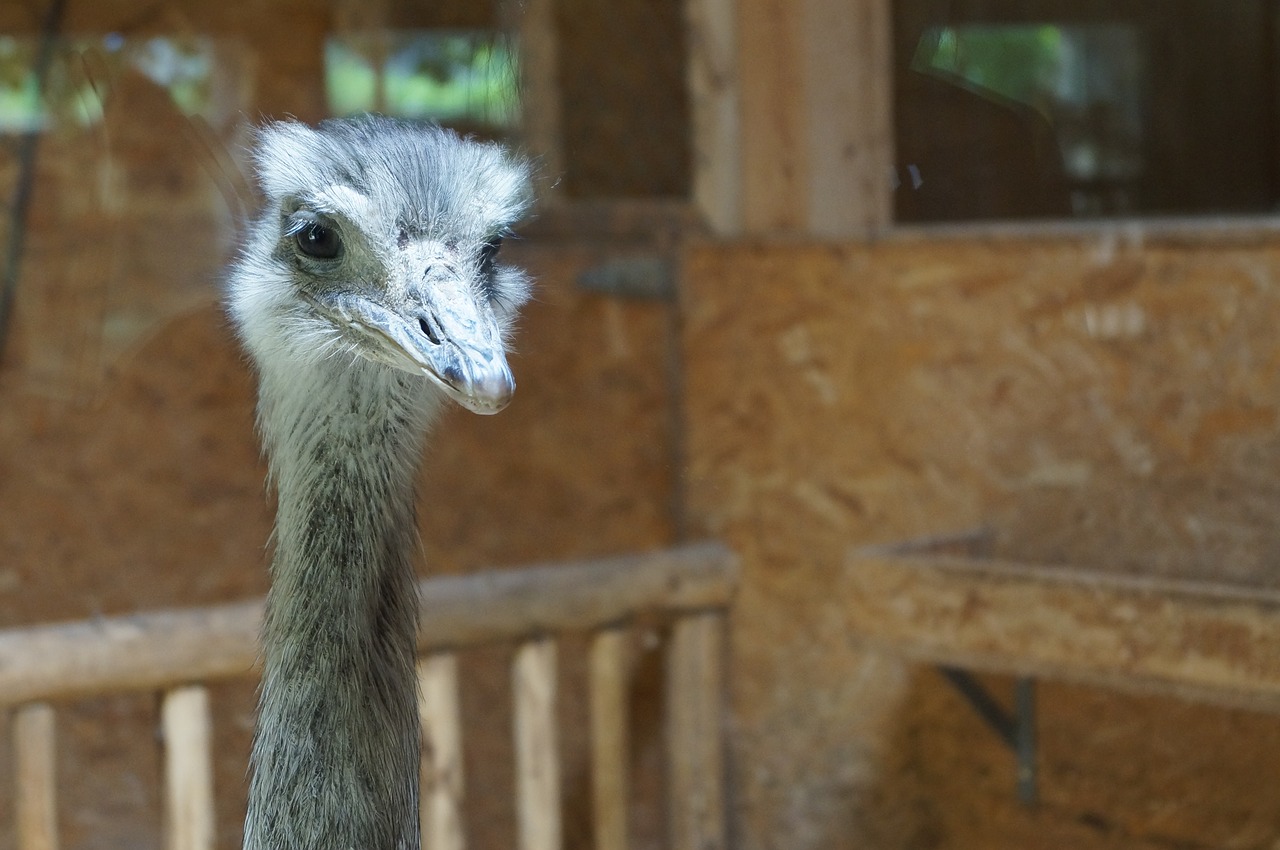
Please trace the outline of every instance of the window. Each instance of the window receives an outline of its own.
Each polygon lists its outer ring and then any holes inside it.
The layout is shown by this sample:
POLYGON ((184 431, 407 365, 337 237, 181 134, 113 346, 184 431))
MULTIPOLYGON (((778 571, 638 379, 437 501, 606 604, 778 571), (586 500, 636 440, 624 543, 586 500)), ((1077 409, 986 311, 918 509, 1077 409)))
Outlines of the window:
POLYGON ((510 37, 490 30, 403 30, 330 37, 325 51, 326 91, 331 113, 341 116, 370 110, 414 119, 429 119, 460 128, 491 132, 514 129, 519 119, 517 60, 510 37))
POLYGON ((61 39, 49 46, 55 59, 49 63, 44 98, 40 98, 39 70, 41 49, 46 49, 38 37, 0 36, 0 133, 18 133, 66 127, 91 127, 103 119, 103 96, 117 76, 126 71, 140 74, 165 91, 175 106, 186 115, 210 118, 215 64, 213 44, 207 39, 162 37, 129 39, 115 33, 102 37, 61 39))
POLYGON ((1002 2, 917 0, 895 5, 897 177, 894 212, 900 222, 1009 218, 1262 213, 1274 210, 1280 198, 1277 174, 1275 35, 1276 3, 1259 0, 1175 0, 1157 5, 1130 0, 1106 4, 1057 0, 1002 2))

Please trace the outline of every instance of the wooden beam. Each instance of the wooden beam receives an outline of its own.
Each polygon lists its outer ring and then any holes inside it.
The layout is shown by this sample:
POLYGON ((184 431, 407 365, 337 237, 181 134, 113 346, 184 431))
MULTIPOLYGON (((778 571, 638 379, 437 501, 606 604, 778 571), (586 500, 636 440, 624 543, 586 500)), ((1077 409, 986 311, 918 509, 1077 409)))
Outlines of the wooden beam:
POLYGON ((562 850, 560 774, 555 712, 556 682, 556 646, 553 639, 543 638, 524 643, 516 651, 512 667, 516 769, 516 796, 518 833, 517 850, 562 850))
MULTIPOLYGON (((892 223, 892 204, 889 175, 893 159, 891 25, 891 0, 739 0, 737 20, 741 129, 742 220, 744 232, 753 235, 846 239, 872 237, 892 223)), ((696 139, 695 151, 712 142, 696 139)))
POLYGON ((46 703, 33 703, 21 706, 15 711, 12 723, 13 745, 15 768, 15 825, 17 850, 57 850, 59 845, 56 798, 56 720, 53 708, 46 703))
POLYGON ((518 33, 519 45, 521 113, 521 129, 524 143, 538 159, 540 180, 536 188, 542 199, 554 198, 554 187, 561 179, 565 169, 559 77, 559 39, 554 0, 523 0, 518 4, 508 1, 500 4, 500 14, 507 29, 518 33))
POLYGON ((685 13, 687 40, 687 85, 689 96, 692 145, 692 196, 694 206, 713 234, 720 236, 736 236, 742 229, 742 136, 738 50, 737 0, 685 0, 685 13))
POLYGON ((1280 592, 1192 582, 1172 581, 939 555, 895 555, 880 551, 860 551, 850 556, 840 594, 853 630, 868 642, 919 660, 1026 676, 1079 681, 1132 690, 1153 691, 1235 705, 1280 708, 1280 592))
POLYGON ((712 543, 586 562, 544 565, 428 580, 421 585, 422 597, 419 648, 426 649, 471 645, 571 630, 587 631, 627 619, 645 610, 675 612, 727 606, 736 581, 736 559, 721 545, 712 543))
MULTIPOLYGON (((680 548, 590 561, 538 565, 421 581, 419 650, 426 651, 510 640, 565 630, 590 630, 649 611, 686 611, 727 606, 736 584, 737 566, 732 553, 719 544, 700 544, 680 548)), ((161 690, 189 681, 209 681, 252 674, 258 661, 262 601, 0 631, 0 706, 128 690, 161 690)))
POLYGON ((670 846, 675 850, 724 850, 727 844, 724 796, 723 713, 723 690, 724 616, 720 613, 703 613, 680 618, 674 626, 669 651, 667 681, 670 846))
POLYGON ((123 690, 162 690, 185 681, 205 681, 251 673, 257 660, 262 602, 252 602, 189 610, 156 612, 132 617, 109 618, 0 632, 0 705, 38 699, 58 699, 123 690))
POLYGON ((803 0, 805 48, 801 58, 805 70, 806 118, 808 153, 806 232, 814 237, 839 239, 871 237, 892 225, 893 209, 889 175, 893 162, 891 24, 890 0, 803 0))
POLYGON ((592 638, 589 653, 589 688, 591 743, 593 829, 595 850, 626 850, 628 844, 629 746, 627 700, 629 631, 622 628, 609 628, 596 633, 592 638))
POLYGON ((161 709, 161 725, 165 749, 166 829, 168 850, 213 850, 215 814, 213 791, 212 738, 208 691, 204 686, 195 685, 171 689, 164 694, 161 709))
POLYGON ((809 172, 806 124, 803 21, 793 0, 738 0, 738 63, 741 91, 742 215, 743 231, 749 235, 802 234, 807 226, 807 176, 809 172))
POLYGON ((465 843, 463 816, 464 788, 464 773, 456 655, 452 653, 436 653, 419 660, 417 666, 421 731, 420 820, 423 850, 463 850, 465 843))

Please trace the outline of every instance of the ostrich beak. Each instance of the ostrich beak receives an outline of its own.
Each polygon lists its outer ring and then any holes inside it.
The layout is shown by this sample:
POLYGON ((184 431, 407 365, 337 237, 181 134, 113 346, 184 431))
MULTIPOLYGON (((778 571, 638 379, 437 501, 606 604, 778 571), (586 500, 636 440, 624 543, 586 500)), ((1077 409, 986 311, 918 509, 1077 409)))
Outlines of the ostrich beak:
POLYGON ((478 414, 495 414, 507 406, 515 390, 515 381, 508 365, 497 319, 486 303, 478 303, 467 286, 460 283, 455 286, 433 287, 431 293, 416 293, 402 309, 394 310, 360 296, 339 296, 331 302, 344 325, 367 332, 375 339, 373 357, 409 372, 423 374, 463 407, 478 414))
POLYGON ((470 411, 481 414, 495 414, 507 406, 515 390, 515 382, 507 361, 501 335, 496 318, 487 304, 480 304, 461 286, 457 292, 436 293, 435 297, 423 300, 412 319, 408 341, 396 340, 428 377, 436 381, 452 398, 470 411))

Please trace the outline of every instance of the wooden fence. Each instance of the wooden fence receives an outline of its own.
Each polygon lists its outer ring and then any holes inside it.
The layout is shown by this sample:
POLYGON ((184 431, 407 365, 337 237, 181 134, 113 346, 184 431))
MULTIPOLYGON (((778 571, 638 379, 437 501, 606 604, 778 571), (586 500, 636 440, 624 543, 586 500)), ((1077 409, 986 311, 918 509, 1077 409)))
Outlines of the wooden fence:
MULTIPOLYGON (((420 810, 424 849, 459 850, 465 846, 462 812, 465 793, 458 697, 457 650, 486 643, 517 643, 512 663, 519 850, 557 850, 561 847, 560 776, 555 717, 557 632, 589 631, 589 696, 595 847, 599 850, 626 849, 628 730, 625 664, 626 628, 637 613, 661 612, 674 618, 666 678, 667 704, 669 846, 674 850, 722 850, 725 846, 722 704, 725 615, 738 577, 733 555, 716 544, 704 544, 672 550, 593 561, 427 579, 420 583, 421 616, 418 671, 423 742, 420 810)), ((17 850, 57 849, 56 701, 127 691, 161 692, 168 850, 211 850, 214 832, 209 682, 256 674, 262 602, 256 602, 0 631, 0 708, 12 708, 17 850)))

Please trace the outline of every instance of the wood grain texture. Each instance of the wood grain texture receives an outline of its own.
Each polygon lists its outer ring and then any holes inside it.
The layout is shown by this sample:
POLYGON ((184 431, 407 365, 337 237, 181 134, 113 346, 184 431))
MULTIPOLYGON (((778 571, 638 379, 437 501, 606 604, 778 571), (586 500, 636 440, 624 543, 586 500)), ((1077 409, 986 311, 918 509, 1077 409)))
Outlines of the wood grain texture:
MULTIPOLYGON (((516 639, 530 635, 569 629, 588 629, 628 618, 644 611, 682 611, 727 605, 733 591, 737 566, 731 554, 718 544, 701 544, 681 548, 596 560, 427 579, 420 582, 420 651, 516 639)), ((262 604, 256 601, 208 608, 154 613, 0 632, 0 704, 119 691, 169 687, 177 682, 228 678, 252 674, 257 660, 262 604)))
POLYGON ((727 845, 724 787, 724 646, 724 617, 716 612, 683 617, 674 626, 669 651, 667 687, 670 845, 674 850, 723 850, 727 845))
POLYGON ((752 235, 803 232, 807 222, 808 163, 806 85, 803 58, 803 18, 790 0, 740 0, 737 5, 741 125, 743 231, 752 235))
POLYGON ((44 703, 31 703, 20 707, 14 712, 12 724, 16 796, 14 808, 15 835, 18 850, 59 850, 57 806, 56 738, 56 719, 53 707, 44 703))
POLYGON ((628 843, 629 744, 627 692, 629 633, 623 628, 609 628, 592 635, 589 651, 589 683, 593 830, 595 850, 626 850, 628 843))
MULTIPOLYGON (((701 76, 692 78, 695 105, 705 103, 704 122, 694 121, 695 150, 705 166, 703 151, 721 151, 727 168, 741 156, 742 231, 753 236, 805 236, 823 239, 862 239, 885 230, 892 223, 892 202, 889 175, 893 160, 891 17, 889 0, 806 0, 797 4, 775 0, 745 0, 737 4, 732 30, 738 41, 738 75, 727 79, 738 86, 740 146, 727 140, 728 113, 710 106, 729 101, 726 95, 696 97, 707 87, 701 76)), ((723 206, 735 187, 721 173, 706 167, 707 185, 721 188, 707 195, 723 206)))
POLYGON ((743 141, 740 97, 737 4, 734 0, 685 0, 685 8, 688 44, 686 78, 689 92, 692 145, 692 201, 712 233, 718 236, 730 236, 739 233, 742 227, 743 141))
POLYGON ((538 183, 538 192, 545 197, 554 197, 554 187, 565 169, 562 111, 559 84, 559 42, 555 11, 557 6, 550 0, 528 0, 505 13, 518 32, 520 48, 521 86, 520 96, 522 133, 524 142, 539 159, 540 170, 550 179, 538 183))
POLYGON ((462 725, 459 703, 457 657, 454 653, 436 653, 419 659, 417 669, 421 731, 420 822, 424 850, 463 850, 466 845, 463 820, 465 796, 462 725))
POLYGON ((819 238, 836 239, 864 238, 884 231, 892 224, 893 210, 889 175, 893 162, 891 27, 890 0, 805 0, 802 4, 805 49, 800 57, 805 71, 806 143, 808 150, 806 234, 819 238))
POLYGON ((559 753, 555 710, 557 683, 556 646, 554 640, 545 638, 524 643, 517 649, 512 666, 516 771, 517 847, 521 850, 560 850, 562 843, 562 826, 559 753))
MULTIPOLYGON (((866 602, 845 606, 849 548, 979 526, 991 529, 990 557, 1025 564, 1068 564, 1114 576, 1217 583, 1277 590, 1280 375, 1274 317, 1280 313, 1280 254, 1274 239, 1260 229, 1133 224, 1088 227, 899 233, 867 245, 705 244, 688 251, 682 277, 689 499, 693 528, 729 541, 743 561, 743 584, 732 613, 735 829, 759 846, 851 848, 941 841, 944 846, 1155 846, 1149 835, 1174 835, 1190 845, 1225 846, 1245 829, 1264 844, 1280 820, 1280 797, 1255 779, 1280 761, 1275 716, 1060 682, 1041 682, 1043 776, 1057 776, 1062 810, 1022 812, 1013 798, 1011 760, 938 677, 854 637, 866 602), (1099 811, 1116 829, 1091 831, 1066 812, 1099 811), (1167 819, 1152 803, 1180 800, 1177 818, 1167 819)), ((1200 633, 1186 655, 1226 653, 1252 632, 1200 633)), ((1166 629, 1161 608, 1139 608, 1136 628, 1166 629)), ((895 604, 892 586, 874 592, 883 607, 895 604)))
POLYGON ((860 551, 850 555, 841 589, 855 635, 918 660, 1042 678, 1082 681, 1125 689, 1159 692, 1257 708, 1280 708, 1280 591, 1233 588, 1218 584, 1119 576, 1094 571, 923 554, 899 555, 860 551))
POLYGON ((164 694, 161 705, 161 726, 164 748, 166 843, 167 850, 212 850, 215 845, 215 815, 212 758, 212 727, 208 690, 201 685, 190 685, 171 689, 164 694))

